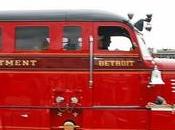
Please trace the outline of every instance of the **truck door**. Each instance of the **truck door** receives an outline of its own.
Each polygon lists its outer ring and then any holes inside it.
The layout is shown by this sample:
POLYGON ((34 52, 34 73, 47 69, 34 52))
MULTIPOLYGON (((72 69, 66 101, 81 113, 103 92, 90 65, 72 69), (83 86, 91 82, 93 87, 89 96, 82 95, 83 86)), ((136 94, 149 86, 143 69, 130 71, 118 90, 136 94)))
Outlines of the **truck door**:
POLYGON ((93 103, 94 107, 99 109, 101 114, 98 120, 104 121, 99 126, 114 126, 118 129, 132 129, 146 129, 147 125, 147 111, 141 108, 141 100, 142 102, 141 95, 140 74, 139 69, 141 68, 142 64, 135 37, 134 32, 128 25, 122 23, 104 22, 99 22, 94 25, 94 35, 95 39, 94 44, 94 63, 93 82, 94 80, 93 89, 93 103))
POLYGON ((69 90, 73 92, 72 93, 71 95, 70 92, 65 92, 65 97, 67 94, 67 101, 64 105, 67 103, 75 107, 83 107, 91 105, 91 92, 92 90, 88 88, 89 82, 88 83, 89 75, 89 45, 88 47, 89 41, 89 34, 90 36, 92 26, 90 22, 89 23, 85 22, 66 22, 62 28, 63 32, 62 37, 63 44, 62 42, 62 50, 63 48, 62 54, 64 55, 64 59, 70 59, 67 64, 68 64, 69 68, 67 68, 68 73, 65 72, 62 76, 65 84, 65 90, 69 90), (77 103, 73 104, 74 100, 75 100, 76 103, 76 98, 79 99, 77 103))

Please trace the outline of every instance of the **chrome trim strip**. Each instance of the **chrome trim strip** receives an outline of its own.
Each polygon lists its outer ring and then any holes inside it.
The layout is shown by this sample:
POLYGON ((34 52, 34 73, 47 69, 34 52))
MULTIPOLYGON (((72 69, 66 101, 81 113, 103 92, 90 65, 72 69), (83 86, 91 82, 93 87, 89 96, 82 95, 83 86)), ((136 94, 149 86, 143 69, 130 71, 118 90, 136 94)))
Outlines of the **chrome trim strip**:
POLYGON ((174 109, 172 108, 151 108, 152 111, 174 111, 174 109))
POLYGON ((148 108, 152 111, 169 111, 173 112, 175 109, 173 105, 166 104, 164 105, 151 105, 146 107, 148 108))
MULTIPOLYGON (((70 105, 70 109, 74 108, 79 109, 147 109, 147 108, 140 106, 95 106, 81 107, 71 107, 70 105)), ((62 109, 66 108, 67 110, 67 107, 65 106, 61 107, 55 106, 0 106, 0 109, 9 109, 13 108, 20 109, 53 109, 64 108, 62 109)))
POLYGON ((92 106, 92 108, 99 109, 128 109, 139 108, 143 108, 140 106, 92 106))
MULTIPOLYGON (((6 126, 2 126, 2 129, 16 129, 21 130, 25 129, 34 130, 50 130, 50 127, 32 127, 28 126, 30 127, 20 126, 8 126, 4 125, 6 126)), ((0 128, 1 128, 1 127, 0 126, 0 128)), ((52 128, 52 127, 51 126, 51 128, 52 128)))
POLYGON ((175 79, 171 79, 170 81, 175 82, 175 79))

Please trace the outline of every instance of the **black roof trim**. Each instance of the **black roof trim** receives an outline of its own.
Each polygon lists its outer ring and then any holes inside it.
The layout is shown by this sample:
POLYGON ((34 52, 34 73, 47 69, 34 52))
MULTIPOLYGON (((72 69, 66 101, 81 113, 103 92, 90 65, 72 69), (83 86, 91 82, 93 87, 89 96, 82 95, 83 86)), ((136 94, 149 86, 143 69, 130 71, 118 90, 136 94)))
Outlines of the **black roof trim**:
POLYGON ((111 13, 102 11, 86 10, 60 10, 54 11, 56 10, 40 11, 33 10, 31 11, 0 11, 0 21, 115 21, 126 22, 128 21, 124 18, 118 15, 111 13))

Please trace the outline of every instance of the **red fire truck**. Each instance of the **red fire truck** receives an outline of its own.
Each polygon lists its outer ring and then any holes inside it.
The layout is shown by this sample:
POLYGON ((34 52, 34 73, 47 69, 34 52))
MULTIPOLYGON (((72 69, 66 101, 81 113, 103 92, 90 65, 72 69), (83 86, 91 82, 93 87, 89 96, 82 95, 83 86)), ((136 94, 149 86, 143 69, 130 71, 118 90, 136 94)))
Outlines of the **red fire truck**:
MULTIPOLYGON (((175 60, 153 58, 148 51, 144 41, 142 31, 145 24, 149 24, 151 20, 151 14, 146 17, 133 24, 128 20, 120 16, 114 14, 97 11, 83 11, 31 11, 9 12, 0 12, 0 130, 72 130, 76 129, 93 130, 175 130, 175 60)), ((129 19, 133 16, 129 14, 129 19)), ((149 26, 145 29, 150 30, 149 26)))

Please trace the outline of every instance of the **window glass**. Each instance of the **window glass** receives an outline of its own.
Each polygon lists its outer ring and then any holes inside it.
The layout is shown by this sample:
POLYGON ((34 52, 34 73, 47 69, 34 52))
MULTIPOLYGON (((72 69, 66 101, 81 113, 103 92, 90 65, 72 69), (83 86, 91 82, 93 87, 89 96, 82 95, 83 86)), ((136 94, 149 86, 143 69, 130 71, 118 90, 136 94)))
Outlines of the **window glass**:
POLYGON ((2 48, 2 29, 0 27, 0 48, 2 48))
POLYGON ((19 50, 47 50, 49 45, 50 40, 49 35, 49 28, 47 27, 17 27, 16 30, 16 49, 19 50))
POLYGON ((66 26, 68 27, 64 27, 63 41, 61 42, 63 42, 63 46, 64 50, 80 50, 82 46, 81 30, 81 28, 77 26, 66 26))
POLYGON ((152 59, 152 57, 150 53, 150 51, 149 51, 144 39, 142 34, 136 32, 137 34, 137 39, 139 43, 142 54, 145 59, 146 57, 152 59))
POLYGON ((99 46, 98 44, 99 49, 103 50, 114 51, 130 51, 134 49, 133 44, 132 44, 130 39, 129 34, 124 28, 113 26, 101 26, 101 28, 100 26, 98 30, 99 40, 99 46))

